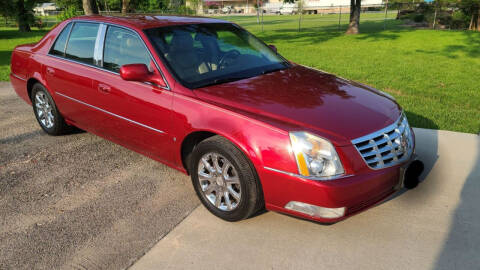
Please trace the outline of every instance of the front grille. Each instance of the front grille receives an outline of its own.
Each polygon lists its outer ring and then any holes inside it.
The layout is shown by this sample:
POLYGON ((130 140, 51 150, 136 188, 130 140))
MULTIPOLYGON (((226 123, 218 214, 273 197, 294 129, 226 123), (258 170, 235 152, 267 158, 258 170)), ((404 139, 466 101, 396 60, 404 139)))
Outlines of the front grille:
POLYGON ((402 114, 400 118, 393 124, 383 129, 359 138, 352 140, 353 143, 368 166, 373 169, 380 169, 396 165, 406 160, 411 156, 413 149, 413 137, 406 117, 402 114))

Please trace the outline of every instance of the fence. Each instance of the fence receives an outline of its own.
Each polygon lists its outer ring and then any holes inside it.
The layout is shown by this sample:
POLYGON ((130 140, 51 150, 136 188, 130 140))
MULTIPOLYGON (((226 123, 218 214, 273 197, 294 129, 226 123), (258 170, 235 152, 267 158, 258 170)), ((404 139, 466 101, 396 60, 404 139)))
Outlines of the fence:
MULTIPOLYGON (((183 5, 173 9, 151 10, 145 12, 139 11, 130 14, 162 14, 215 16, 229 16, 224 18, 235 21, 243 16, 256 16, 257 25, 264 31, 265 23, 272 24, 279 23, 283 20, 274 20, 271 16, 290 16, 298 21, 298 31, 302 30, 305 22, 316 23, 322 25, 327 25, 332 29, 343 30, 349 19, 350 5, 325 6, 317 5, 318 1, 312 0, 302 0, 294 4, 278 3, 263 3, 257 8, 251 4, 256 1, 237 2, 236 6, 229 5, 230 1, 226 0, 213 5, 208 1, 196 7, 183 5)), ((396 19, 403 19, 412 26, 439 29, 465 29, 469 28, 467 15, 461 13, 459 4, 452 3, 440 5, 439 4, 417 3, 413 2, 388 4, 387 0, 382 4, 371 4, 362 6, 361 23, 370 22, 375 22, 384 29, 388 29, 390 22, 396 19)), ((42 28, 47 28, 51 27, 59 22, 58 15, 59 11, 51 11, 49 16, 36 16, 35 26, 42 28)), ((14 27, 17 23, 12 19, 4 18, 4 26, 14 27)), ((120 11, 101 11, 101 14, 122 16, 120 11)))
MULTIPOLYGON (((229 16, 224 18, 236 20, 234 17, 247 16, 255 16, 261 31, 268 30, 269 26, 276 23, 280 24, 283 21, 287 21, 289 17, 298 21, 298 26, 297 30, 300 31, 305 28, 309 28, 313 25, 326 29, 342 31, 346 29, 346 25, 349 21, 350 11, 350 5, 325 6, 315 5, 310 2, 305 2, 304 6, 290 4, 274 5, 268 3, 255 9, 255 13, 245 14, 219 12, 208 14, 210 16, 229 16), (274 19, 277 16, 281 16, 282 20, 274 19)), ((370 5, 362 7, 361 13, 361 22, 378 22, 381 29, 387 29, 388 22, 396 19, 399 11, 388 7, 383 5, 370 5)))
MULTIPOLYGON (((33 24, 30 26, 36 27, 40 29, 44 29, 42 28, 48 29, 60 22, 60 21, 57 16, 58 15, 50 15, 46 16, 35 16, 35 20, 33 24)), ((15 19, 7 17, 5 17, 1 18, 4 20, 0 21, 0 25, 4 26, 5 27, 18 27, 18 24, 15 19)))

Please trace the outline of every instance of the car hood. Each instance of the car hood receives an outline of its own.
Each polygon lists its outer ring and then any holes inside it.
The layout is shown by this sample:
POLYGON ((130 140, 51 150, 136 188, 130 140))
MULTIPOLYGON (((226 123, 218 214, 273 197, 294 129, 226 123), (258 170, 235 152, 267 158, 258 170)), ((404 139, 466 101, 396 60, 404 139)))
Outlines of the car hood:
POLYGON ((385 127, 396 121, 401 113, 401 109, 395 101, 385 93, 361 84, 343 79, 330 74, 298 65, 295 65, 287 69, 238 81, 196 89, 194 92, 198 98, 233 110, 243 112, 254 118, 291 130, 306 130, 327 138, 331 140, 337 145, 349 144, 351 140, 368 134, 385 127))

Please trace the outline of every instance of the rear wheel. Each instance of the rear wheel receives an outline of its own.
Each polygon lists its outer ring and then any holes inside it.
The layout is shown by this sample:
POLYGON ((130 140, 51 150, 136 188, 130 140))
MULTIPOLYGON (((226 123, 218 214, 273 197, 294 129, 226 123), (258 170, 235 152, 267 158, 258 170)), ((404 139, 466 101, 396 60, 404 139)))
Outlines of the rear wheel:
POLYGON ((43 85, 38 83, 33 86, 31 95, 33 108, 35 116, 39 124, 44 131, 50 135, 61 135, 69 132, 72 129, 65 123, 64 119, 59 112, 52 98, 48 92, 43 85))
POLYGON ((263 197, 259 180, 252 166, 249 161, 242 152, 226 139, 220 136, 214 136, 199 143, 192 154, 191 163, 191 172, 192 182, 198 196, 205 207, 213 214, 227 221, 238 221, 249 217, 258 211, 263 207, 263 197))

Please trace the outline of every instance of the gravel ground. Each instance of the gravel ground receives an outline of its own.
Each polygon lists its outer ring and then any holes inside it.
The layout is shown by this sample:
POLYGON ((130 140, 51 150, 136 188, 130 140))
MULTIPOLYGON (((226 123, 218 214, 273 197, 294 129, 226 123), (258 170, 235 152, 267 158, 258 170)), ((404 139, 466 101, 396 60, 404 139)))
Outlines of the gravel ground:
POLYGON ((88 133, 81 133, 57 137, 49 136, 42 132, 35 119, 31 108, 15 94, 9 83, 0 83, 0 269, 121 269, 130 266, 182 220, 199 204, 188 177, 159 163, 88 133))

